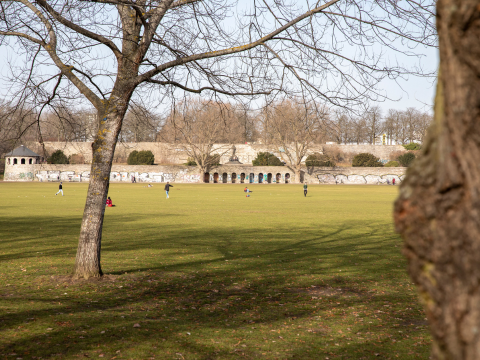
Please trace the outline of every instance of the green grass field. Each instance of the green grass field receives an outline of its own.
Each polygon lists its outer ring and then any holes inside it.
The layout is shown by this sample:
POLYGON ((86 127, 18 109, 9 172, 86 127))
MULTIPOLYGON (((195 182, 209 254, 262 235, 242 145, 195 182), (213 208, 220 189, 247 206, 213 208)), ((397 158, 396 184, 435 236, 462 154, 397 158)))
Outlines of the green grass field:
POLYGON ((110 194, 116 207, 106 209, 102 245, 102 265, 106 276, 101 280, 72 282, 68 276, 73 268, 87 184, 69 183, 64 184, 65 197, 54 195, 58 187, 56 183, 0 183, 0 359, 70 359, 89 358, 134 359, 427 359, 429 354, 430 338, 424 312, 418 300, 415 288, 406 273, 406 262, 401 254, 402 240, 394 233, 391 212, 398 188, 391 186, 344 186, 310 185, 308 197, 304 199, 302 185, 248 185, 253 192, 248 199, 243 192, 244 184, 228 185, 211 184, 197 185, 175 184, 167 201, 161 183, 149 189, 143 184, 110 184, 110 194))

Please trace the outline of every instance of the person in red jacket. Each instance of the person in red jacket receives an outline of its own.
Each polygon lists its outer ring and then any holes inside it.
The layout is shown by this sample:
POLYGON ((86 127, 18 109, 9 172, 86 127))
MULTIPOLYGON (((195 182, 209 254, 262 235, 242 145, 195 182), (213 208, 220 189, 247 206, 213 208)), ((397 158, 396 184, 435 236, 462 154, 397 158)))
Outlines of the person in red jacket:
POLYGON ((114 206, 112 201, 110 197, 109 196, 106 202, 106 204, 108 207, 112 207, 114 206))

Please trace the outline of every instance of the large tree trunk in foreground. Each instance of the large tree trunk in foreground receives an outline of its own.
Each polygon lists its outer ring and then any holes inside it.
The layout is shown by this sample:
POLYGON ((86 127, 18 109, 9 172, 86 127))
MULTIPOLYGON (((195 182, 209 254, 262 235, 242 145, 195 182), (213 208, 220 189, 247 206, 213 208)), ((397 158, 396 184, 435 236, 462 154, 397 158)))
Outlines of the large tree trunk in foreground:
POLYGON ((402 233, 405 240, 404 252, 409 262, 409 273, 418 286, 425 305, 433 336, 434 343, 432 352, 435 359, 480 359, 480 6, 478 0, 439 0, 437 6, 437 24, 440 42, 440 73, 435 104, 435 122, 423 151, 423 155, 408 172, 395 205, 395 219, 397 230, 402 233))
POLYGON ((89 185, 82 223, 81 230, 77 252, 74 274, 74 278, 82 278, 98 277, 103 275, 100 262, 102 230, 105 207, 109 186, 110 173, 117 139, 126 110, 126 105, 120 105, 119 108, 104 114, 99 114, 99 129, 92 147, 93 154, 89 185))

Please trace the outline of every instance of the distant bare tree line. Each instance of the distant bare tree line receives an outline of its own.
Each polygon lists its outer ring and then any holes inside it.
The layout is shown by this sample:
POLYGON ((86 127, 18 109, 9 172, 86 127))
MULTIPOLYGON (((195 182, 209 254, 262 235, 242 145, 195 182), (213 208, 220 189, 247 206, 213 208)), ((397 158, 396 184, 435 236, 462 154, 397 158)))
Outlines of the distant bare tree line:
POLYGON ((404 145, 412 142, 423 143, 428 128, 433 120, 433 116, 427 112, 423 112, 415 108, 411 107, 404 110, 389 109, 385 115, 379 107, 375 105, 361 115, 357 116, 347 113, 335 111, 330 114, 329 122, 325 134, 325 139, 341 144, 383 144, 383 134, 386 134, 385 144, 390 145, 399 144, 404 145))
MULTIPOLYGON (((286 147, 286 143, 294 143, 299 156, 306 148, 305 142, 316 144, 331 142, 342 144, 381 144, 385 133, 387 145, 415 142, 422 143, 429 125, 432 121, 432 115, 411 107, 404 110, 389 109, 384 115, 379 106, 372 107, 360 115, 328 108, 317 104, 306 104, 299 101, 284 99, 265 106, 258 110, 251 110, 248 105, 237 103, 225 103, 195 99, 191 99, 177 104, 164 117, 142 104, 132 103, 125 117, 123 126, 118 138, 122 142, 156 142, 199 144, 210 146, 214 144, 259 143, 286 147)), ((94 110, 57 107, 49 111, 45 111, 39 116, 37 110, 22 106, 18 106, 2 102, 0 106, 0 152, 4 153, 22 142, 42 142, 46 141, 77 142, 92 141, 98 128, 98 118, 94 110)))

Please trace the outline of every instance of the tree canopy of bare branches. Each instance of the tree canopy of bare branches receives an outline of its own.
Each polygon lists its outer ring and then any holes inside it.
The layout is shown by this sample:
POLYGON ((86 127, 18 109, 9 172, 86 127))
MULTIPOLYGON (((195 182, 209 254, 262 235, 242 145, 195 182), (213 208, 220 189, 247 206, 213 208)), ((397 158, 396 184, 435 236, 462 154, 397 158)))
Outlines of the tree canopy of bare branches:
POLYGON ((17 53, 18 60, 11 63, 11 80, 18 85, 11 88, 17 99, 29 99, 41 111, 60 99, 74 101, 81 95, 97 110, 98 128, 92 148, 93 154, 90 182, 81 230, 75 268, 75 277, 101 276, 100 258, 102 225, 110 171, 115 147, 130 100, 141 91, 145 97, 155 90, 159 97, 173 97, 182 91, 220 96, 264 96, 272 98, 283 92, 312 98, 340 106, 354 106, 385 97, 376 86, 385 77, 393 78, 418 71, 391 62, 383 56, 385 48, 414 56, 414 46, 436 46, 433 0, 380 1, 366 0, 355 2, 340 0, 306 3, 304 7, 282 0, 266 0, 247 3, 225 0, 95 0, 89 1, 3 0, 0 9, 0 45, 17 53))
POLYGON ((200 174, 204 174, 213 165, 215 165, 219 158, 231 150, 231 145, 238 137, 238 129, 234 128, 237 123, 236 110, 229 104, 221 104, 214 102, 201 101, 200 99, 194 99, 180 104, 174 109, 168 117, 165 124, 159 134, 159 138, 167 143, 171 144, 172 149, 181 150, 191 159, 195 162, 199 170, 200 174))
POLYGON ((279 153, 281 158, 295 172, 295 181, 299 183, 301 170, 302 162, 310 151, 321 133, 327 114, 327 109, 313 104, 305 103, 285 99, 273 104, 267 108, 267 112, 264 116, 271 120, 268 123, 271 136, 270 142, 270 146, 274 146, 273 151, 279 153))

